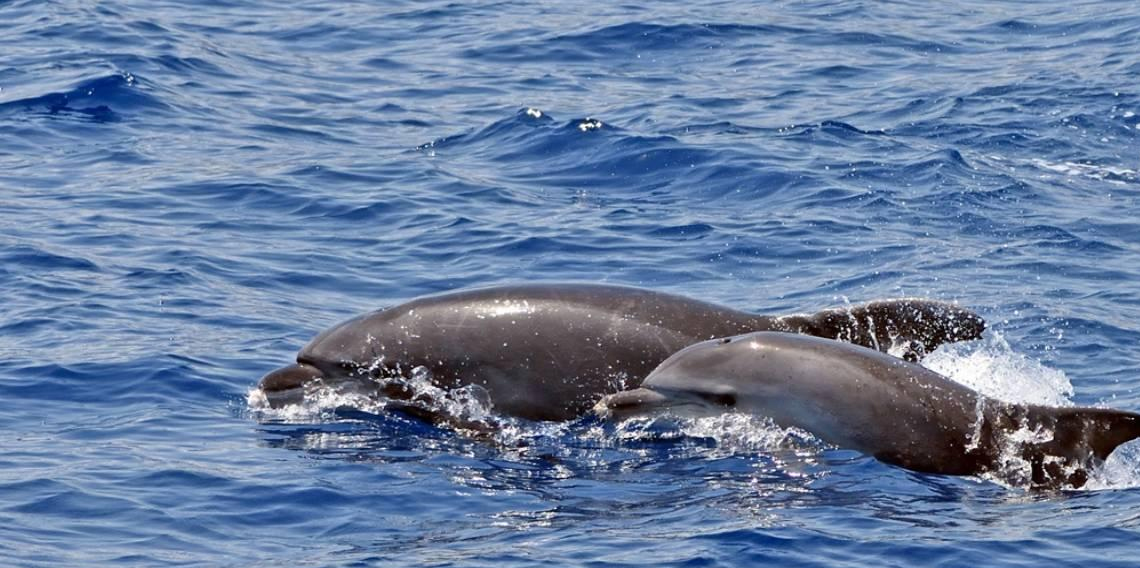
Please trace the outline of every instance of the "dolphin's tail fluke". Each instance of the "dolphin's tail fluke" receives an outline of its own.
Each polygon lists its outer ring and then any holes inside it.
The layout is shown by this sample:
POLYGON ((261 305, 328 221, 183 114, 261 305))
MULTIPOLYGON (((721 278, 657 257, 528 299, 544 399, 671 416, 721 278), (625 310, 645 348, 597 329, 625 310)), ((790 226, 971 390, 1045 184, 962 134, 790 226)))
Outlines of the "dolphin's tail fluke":
POLYGON ((1029 419, 1024 425, 1034 430, 1047 433, 1048 441, 1026 443, 1023 447, 1022 455, 1032 465, 1032 482, 1034 486, 1050 488, 1067 487, 1080 488, 1088 479, 1088 468, 1100 465, 1120 445, 1140 437, 1140 414, 1109 409, 1069 407, 1056 408, 1036 407, 1029 412, 1029 419))
POLYGON ((899 347, 907 360, 918 361, 942 344, 980 338, 985 328, 984 319, 973 311, 951 304, 934 300, 909 298, 911 299, 881 300, 849 307, 825 310, 815 314, 784 316, 777 321, 788 331, 844 341, 887 352, 899 347))
POLYGON ((1057 420, 1054 433, 1054 442, 1063 447, 1082 447, 1100 461, 1104 461, 1119 445, 1140 437, 1140 414, 1109 409, 1091 408, 1059 408, 1054 410, 1057 420))

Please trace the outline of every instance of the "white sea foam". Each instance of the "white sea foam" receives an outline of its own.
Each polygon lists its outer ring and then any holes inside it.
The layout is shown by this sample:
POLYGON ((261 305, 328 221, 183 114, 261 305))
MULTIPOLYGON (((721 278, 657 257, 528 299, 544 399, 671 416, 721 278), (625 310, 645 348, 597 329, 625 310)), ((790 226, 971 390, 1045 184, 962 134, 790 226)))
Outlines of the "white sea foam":
POLYGON ((1014 350, 1000 333, 990 332, 981 340, 973 342, 945 345, 929 355, 922 363, 927 368, 944 375, 987 396, 1008 402, 1061 406, 1071 406, 1070 398, 1073 394, 1073 387, 1068 378, 1062 371, 1050 368, 1014 350))
POLYGON ((258 388, 254 388, 247 392, 247 407, 258 419, 292 423, 310 423, 331 420, 333 411, 339 408, 352 408, 367 412, 378 413, 385 409, 384 401, 356 392, 322 386, 308 390, 303 401, 276 408, 272 407, 263 391, 258 388))
POLYGON ((1033 164, 1040 168, 1063 175, 1073 177, 1086 177, 1118 184, 1133 183, 1140 180, 1140 171, 1135 169, 1105 165, 1074 162, 1051 162, 1041 159, 1034 159, 1033 164))

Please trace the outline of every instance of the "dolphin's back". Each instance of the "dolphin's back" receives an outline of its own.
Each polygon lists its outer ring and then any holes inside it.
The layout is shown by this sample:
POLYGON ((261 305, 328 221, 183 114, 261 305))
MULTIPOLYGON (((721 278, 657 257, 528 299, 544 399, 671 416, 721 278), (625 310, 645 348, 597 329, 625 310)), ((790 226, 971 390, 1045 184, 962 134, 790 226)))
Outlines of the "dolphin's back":
POLYGON ((578 416, 592 405, 601 394, 616 391, 638 381, 673 352, 698 341, 770 327, 772 319, 682 297, 626 287, 581 284, 575 285, 524 285, 472 290, 426 297, 351 319, 320 334, 299 352, 298 362, 323 370, 326 376, 335 376, 344 366, 381 361, 376 370, 405 374, 415 366, 430 370, 434 382, 448 388, 470 383, 486 389, 497 411, 530 419, 563 420, 578 416))

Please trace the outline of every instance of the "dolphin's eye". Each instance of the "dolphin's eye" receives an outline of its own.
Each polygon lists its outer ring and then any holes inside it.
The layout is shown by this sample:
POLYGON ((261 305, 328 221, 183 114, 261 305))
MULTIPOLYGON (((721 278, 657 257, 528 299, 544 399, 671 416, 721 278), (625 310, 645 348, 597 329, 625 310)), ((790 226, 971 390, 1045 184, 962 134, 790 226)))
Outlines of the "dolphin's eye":
POLYGON ((725 337, 727 338, 723 338, 718 342, 721 344, 727 344, 732 342, 732 338, 730 337, 725 337))
POLYGON ((703 400, 711 404, 727 407, 734 407, 736 404, 736 398, 734 394, 728 393, 721 393, 701 392, 696 394, 703 400))

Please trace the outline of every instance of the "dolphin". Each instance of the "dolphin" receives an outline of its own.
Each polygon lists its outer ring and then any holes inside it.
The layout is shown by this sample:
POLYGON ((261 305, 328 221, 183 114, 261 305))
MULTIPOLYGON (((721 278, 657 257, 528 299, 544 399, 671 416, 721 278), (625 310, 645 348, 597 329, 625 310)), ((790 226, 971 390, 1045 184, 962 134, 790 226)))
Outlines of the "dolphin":
POLYGON ((667 409, 684 413, 733 410, 769 417, 777 426, 804 429, 827 443, 868 454, 884 462, 919 472, 955 475, 988 475, 1015 485, 1045 488, 1082 487, 1089 478, 1089 469, 1101 464, 1118 445, 1140 436, 1140 414, 1101 408, 1059 407, 1009 403, 990 398, 919 365, 858 345, 817 337, 777 332, 757 332, 697 343, 675 353, 649 374, 638 388, 606 396, 594 407, 597 415, 617 419, 667 409))
POLYGON ((946 342, 979 338, 985 326, 983 319, 969 310, 942 302, 919 299, 886 300, 818 312, 775 317, 751 314, 675 295, 628 287, 590 284, 527 284, 460 291, 425 297, 353 318, 319 334, 298 352, 296 364, 270 372, 258 384, 272 408, 303 401, 307 391, 316 385, 335 385, 380 394, 391 400, 414 399, 419 395, 399 378, 415 374, 428 377, 433 385, 447 390, 471 385, 485 395, 496 413, 534 420, 569 420, 586 414, 601 396, 623 390, 641 379, 673 353, 699 341, 756 331, 777 330, 839 339, 885 351, 896 345, 914 360, 946 342))

